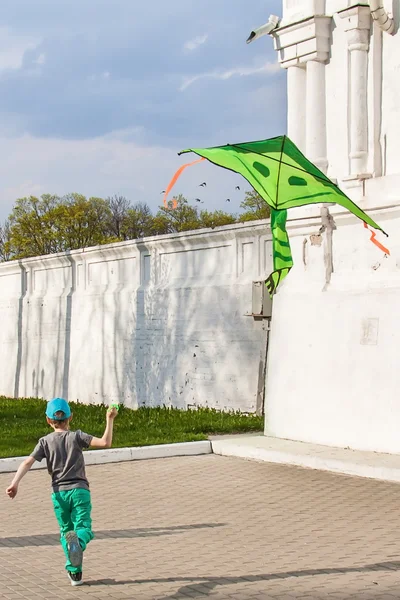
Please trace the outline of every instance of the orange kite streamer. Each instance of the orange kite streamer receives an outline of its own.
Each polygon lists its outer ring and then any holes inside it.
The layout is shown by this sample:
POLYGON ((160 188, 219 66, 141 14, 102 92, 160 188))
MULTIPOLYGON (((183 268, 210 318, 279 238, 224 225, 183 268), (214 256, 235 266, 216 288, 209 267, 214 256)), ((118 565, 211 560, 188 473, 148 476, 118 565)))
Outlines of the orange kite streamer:
MULTIPOLYGON (((184 170, 188 167, 203 161, 206 159, 204 158, 200 158, 200 159, 193 161, 193 162, 182 165, 177 171, 172 178, 167 188, 166 189, 163 202, 164 202, 164 205, 168 210, 169 208, 167 201, 167 197, 169 193, 184 170)), ((177 201, 174 197, 173 202, 173 209, 177 209, 177 201)))
POLYGON ((368 226, 364 221, 364 227, 369 231, 370 231, 371 235, 370 241, 375 245, 383 252, 388 255, 390 255, 390 250, 385 247, 377 240, 376 239, 376 233, 372 231, 371 231, 368 226))

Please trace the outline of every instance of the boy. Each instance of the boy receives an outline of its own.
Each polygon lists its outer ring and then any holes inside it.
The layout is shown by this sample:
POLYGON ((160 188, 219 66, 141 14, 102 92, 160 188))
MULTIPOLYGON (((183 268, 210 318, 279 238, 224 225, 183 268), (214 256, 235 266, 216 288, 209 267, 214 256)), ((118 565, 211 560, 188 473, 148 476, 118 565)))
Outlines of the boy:
POLYGON ((47 404, 46 415, 47 423, 53 428, 53 432, 41 438, 31 455, 21 464, 11 484, 6 491, 7 495, 12 499, 17 495, 19 483, 35 462, 46 458, 48 471, 52 478, 52 498, 55 514, 60 527, 62 545, 67 559, 66 566, 67 573, 72 586, 82 585, 82 568, 83 552, 88 544, 94 537, 91 527, 91 498, 82 449, 87 448, 111 448, 113 432, 113 422, 117 412, 116 408, 109 408, 106 415, 106 427, 102 438, 96 438, 79 430, 70 432, 69 426, 72 419, 72 415, 68 402, 61 398, 55 398, 47 404))

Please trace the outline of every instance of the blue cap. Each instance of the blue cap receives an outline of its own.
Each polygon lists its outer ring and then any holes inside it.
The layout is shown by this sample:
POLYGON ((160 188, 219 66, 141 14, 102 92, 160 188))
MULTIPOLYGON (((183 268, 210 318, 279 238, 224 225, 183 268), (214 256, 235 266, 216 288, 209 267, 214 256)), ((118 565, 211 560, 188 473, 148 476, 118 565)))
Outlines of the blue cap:
POLYGON ((54 420, 63 420, 69 418, 71 415, 71 411, 68 402, 64 399, 60 398, 56 398, 48 402, 46 410, 46 415, 49 419, 54 420), (56 417, 55 414, 58 412, 62 412, 63 416, 56 417))

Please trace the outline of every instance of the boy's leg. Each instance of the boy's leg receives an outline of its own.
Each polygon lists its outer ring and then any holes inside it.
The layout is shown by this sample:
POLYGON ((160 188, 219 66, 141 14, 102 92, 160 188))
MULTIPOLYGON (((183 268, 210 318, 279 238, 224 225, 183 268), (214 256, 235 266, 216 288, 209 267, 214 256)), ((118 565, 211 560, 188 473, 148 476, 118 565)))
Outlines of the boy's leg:
POLYGON ((78 488, 71 491, 71 519, 76 533, 78 537, 83 551, 86 549, 87 545, 94 537, 92 530, 91 507, 91 495, 89 490, 78 488))
POLYGON ((65 566, 66 570, 72 573, 80 572, 82 567, 73 567, 69 559, 68 545, 65 536, 66 533, 74 529, 73 522, 71 516, 70 504, 68 496, 68 492, 58 492, 52 494, 52 498, 54 510, 60 529, 60 539, 66 558, 66 564, 65 566))

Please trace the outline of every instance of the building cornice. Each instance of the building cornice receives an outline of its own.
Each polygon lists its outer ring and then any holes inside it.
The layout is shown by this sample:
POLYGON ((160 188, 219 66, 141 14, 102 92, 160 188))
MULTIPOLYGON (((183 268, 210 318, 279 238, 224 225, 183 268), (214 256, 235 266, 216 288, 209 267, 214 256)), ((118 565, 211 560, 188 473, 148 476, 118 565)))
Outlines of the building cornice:
POLYGON ((329 59, 331 40, 332 17, 324 15, 315 15, 290 24, 286 25, 273 31, 274 44, 279 56, 279 62, 283 68, 302 65, 311 60, 321 62, 325 62, 329 59))

